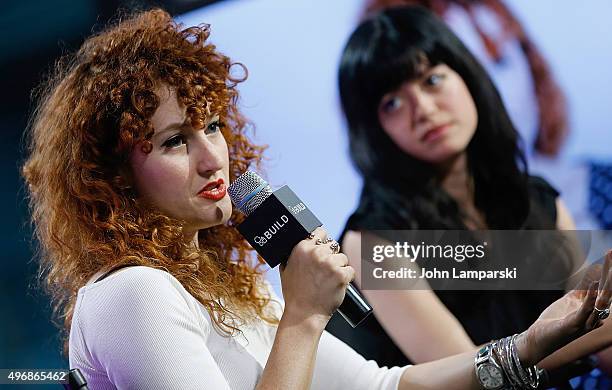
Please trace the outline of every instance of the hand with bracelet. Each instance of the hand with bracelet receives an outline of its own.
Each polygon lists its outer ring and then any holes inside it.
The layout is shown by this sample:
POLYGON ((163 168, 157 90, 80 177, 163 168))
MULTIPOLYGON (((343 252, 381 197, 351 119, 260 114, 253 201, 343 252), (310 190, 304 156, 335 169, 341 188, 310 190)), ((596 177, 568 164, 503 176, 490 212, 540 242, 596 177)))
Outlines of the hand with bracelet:
POLYGON ((593 280, 587 276, 582 284, 582 289, 573 290, 549 306, 526 332, 493 342, 485 346, 479 351, 475 360, 475 368, 478 379, 485 389, 516 388, 538 388, 540 371, 533 365, 570 342, 601 326, 610 313, 612 274, 612 251, 608 251, 604 265, 599 270, 599 280, 593 280), (583 288, 588 282, 588 290, 583 288))
MULTIPOLYGON (((427 363, 416 365, 405 370, 398 389, 432 388, 459 389, 536 389, 540 383, 542 371, 535 366, 544 359, 570 343, 580 343, 582 337, 601 326, 609 315, 612 296, 612 250, 607 252, 604 264, 598 267, 598 280, 587 277, 577 289, 568 293, 545 309, 537 320, 525 332, 494 341, 486 345, 474 354, 470 352, 427 363)), ((612 345, 612 338, 588 352, 593 353, 612 345)))

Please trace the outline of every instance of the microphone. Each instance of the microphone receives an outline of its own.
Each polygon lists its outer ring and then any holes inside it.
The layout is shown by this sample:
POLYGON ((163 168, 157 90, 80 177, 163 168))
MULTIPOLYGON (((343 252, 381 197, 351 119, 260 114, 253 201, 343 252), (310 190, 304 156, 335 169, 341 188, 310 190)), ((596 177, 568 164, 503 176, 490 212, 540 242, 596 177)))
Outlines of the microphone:
MULTIPOLYGON (((286 262, 292 250, 298 242, 304 239, 313 231, 322 224, 289 187, 285 186, 273 191, 265 180, 252 171, 247 171, 235 180, 228 188, 229 195, 233 203, 240 211, 246 215, 245 219, 237 228, 242 235, 268 264, 271 268, 286 262)), ((372 308, 351 283, 347 286, 345 298, 337 310, 349 324, 354 328, 372 312, 372 308)))

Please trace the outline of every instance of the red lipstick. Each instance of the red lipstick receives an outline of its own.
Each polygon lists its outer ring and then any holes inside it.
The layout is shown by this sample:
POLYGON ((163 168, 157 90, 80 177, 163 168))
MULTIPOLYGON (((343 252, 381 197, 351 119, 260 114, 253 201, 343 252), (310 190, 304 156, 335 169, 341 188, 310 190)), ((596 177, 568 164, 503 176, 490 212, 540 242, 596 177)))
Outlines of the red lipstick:
POLYGON ((217 180, 209 183, 200 190, 198 196, 208 199, 216 201, 220 200, 226 195, 227 189, 223 179, 221 177, 217 180))

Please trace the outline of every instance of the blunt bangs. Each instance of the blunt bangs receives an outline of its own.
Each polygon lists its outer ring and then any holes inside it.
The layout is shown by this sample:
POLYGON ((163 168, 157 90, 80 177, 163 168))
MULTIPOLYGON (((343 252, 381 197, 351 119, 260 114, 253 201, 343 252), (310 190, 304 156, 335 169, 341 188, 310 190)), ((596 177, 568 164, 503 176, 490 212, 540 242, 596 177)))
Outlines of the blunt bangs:
POLYGON ((454 69, 456 55, 452 53, 453 33, 439 35, 440 22, 427 12, 421 14, 420 9, 413 9, 411 13, 389 11, 381 13, 361 24, 350 37, 343 54, 339 71, 339 87, 345 113, 360 113, 360 119, 372 124, 377 123, 377 108, 384 95, 399 88, 403 83, 418 78, 431 67, 443 63, 454 69))

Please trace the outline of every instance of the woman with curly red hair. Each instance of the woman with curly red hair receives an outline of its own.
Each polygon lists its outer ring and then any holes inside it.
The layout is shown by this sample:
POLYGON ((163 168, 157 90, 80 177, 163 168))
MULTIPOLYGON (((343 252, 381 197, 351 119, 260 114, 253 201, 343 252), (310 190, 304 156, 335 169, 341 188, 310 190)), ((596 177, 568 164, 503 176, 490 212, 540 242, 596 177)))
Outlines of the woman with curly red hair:
MULTIPOLYGON (((75 56, 58 64, 57 72, 43 87, 30 127, 29 156, 22 170, 29 187, 32 217, 40 247, 41 270, 68 338, 66 342, 71 366, 81 369, 91 388, 170 388, 303 389, 307 388, 406 389, 417 387, 479 389, 472 352, 409 369, 378 367, 324 331, 326 323, 343 298, 346 286, 355 274, 346 257, 333 251, 322 228, 315 231, 314 237, 299 242, 281 273, 285 308, 281 307, 263 278, 251 250, 233 227, 242 219, 232 208, 225 191, 228 183, 261 159, 262 148, 251 143, 245 135, 245 120, 236 109, 238 81, 230 76, 231 61, 208 42, 208 26, 181 29, 165 11, 154 10, 135 14, 87 40, 75 56)), ((612 278, 604 271, 601 294, 593 283, 585 294, 571 293, 548 308, 526 333, 503 339, 523 365, 531 366, 560 347, 602 324, 603 318, 592 311, 597 299, 601 306, 612 278)), ((501 342, 487 348, 489 363, 496 359, 492 354, 501 342)))

